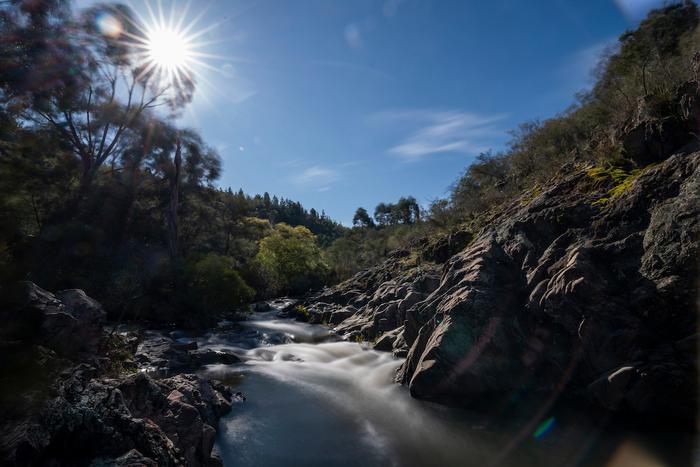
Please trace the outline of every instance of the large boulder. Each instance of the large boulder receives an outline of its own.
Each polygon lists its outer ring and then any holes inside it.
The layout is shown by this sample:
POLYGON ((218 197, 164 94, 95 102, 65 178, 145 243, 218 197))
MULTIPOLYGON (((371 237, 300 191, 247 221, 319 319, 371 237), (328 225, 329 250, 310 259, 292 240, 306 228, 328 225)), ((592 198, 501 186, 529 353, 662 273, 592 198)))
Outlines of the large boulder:
POLYGON ((669 155, 686 147, 697 147, 697 139, 695 135, 700 121, 700 89, 697 81, 688 81, 678 88, 672 105, 653 95, 646 96, 639 99, 635 114, 632 118, 624 127, 620 129, 618 137, 626 154, 631 156, 641 166, 662 161, 669 155))
POLYGON ((425 316, 431 316, 428 321, 420 330, 400 374, 401 380, 408 384, 412 395, 416 397, 447 402, 460 403, 461 398, 468 395, 470 402, 476 404, 481 397, 511 389, 517 378, 518 364, 510 358, 515 344, 510 335, 513 331, 506 322, 513 322, 517 309, 518 278, 503 249, 496 242, 494 236, 486 236, 468 248, 465 252, 450 260, 448 272, 440 288, 432 294, 420 312, 425 316))
POLYGON ((70 357, 76 357, 81 354, 90 355, 97 351, 101 341, 103 326, 106 320, 106 314, 100 304, 86 295, 82 290, 75 289, 62 291, 55 295, 28 281, 8 285, 3 291, 3 298, 0 312, 4 323, 3 329, 0 333, 5 340, 18 340, 28 343, 35 343, 56 350, 59 354, 70 357))
POLYGON ((1 293, 0 314, 3 324, 0 328, 0 336, 5 340, 29 340, 35 338, 38 330, 41 326, 47 314, 56 313, 64 313, 64 305, 51 293, 28 281, 23 281, 3 286, 1 293))

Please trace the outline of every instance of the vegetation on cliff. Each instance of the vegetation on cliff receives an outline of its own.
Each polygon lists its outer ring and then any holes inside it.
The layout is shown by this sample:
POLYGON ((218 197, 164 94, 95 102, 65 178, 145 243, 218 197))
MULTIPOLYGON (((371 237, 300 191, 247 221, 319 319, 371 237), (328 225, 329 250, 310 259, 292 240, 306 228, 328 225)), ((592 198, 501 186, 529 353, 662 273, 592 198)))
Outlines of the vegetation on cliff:
MULTIPOLYGON (((382 260, 395 248, 431 248, 455 232, 465 230, 474 232, 488 223, 489 211, 494 211, 526 193, 537 194, 565 164, 575 164, 599 171, 600 176, 622 174, 626 179, 678 149, 697 143, 696 88, 700 70, 700 36, 698 8, 692 1, 685 1, 652 11, 637 29, 625 33, 602 56, 596 72, 596 81, 591 90, 580 93, 572 106, 553 118, 525 123, 515 130, 506 151, 482 153, 454 183, 449 198, 434 200, 421 215, 405 219, 400 214, 401 201, 395 205, 380 203, 375 211, 377 223, 372 223, 363 207, 355 214, 356 228, 334 242, 329 250, 335 260, 337 276, 343 279, 382 260)), ((601 204, 628 186, 625 182, 616 178, 616 186, 601 204)))

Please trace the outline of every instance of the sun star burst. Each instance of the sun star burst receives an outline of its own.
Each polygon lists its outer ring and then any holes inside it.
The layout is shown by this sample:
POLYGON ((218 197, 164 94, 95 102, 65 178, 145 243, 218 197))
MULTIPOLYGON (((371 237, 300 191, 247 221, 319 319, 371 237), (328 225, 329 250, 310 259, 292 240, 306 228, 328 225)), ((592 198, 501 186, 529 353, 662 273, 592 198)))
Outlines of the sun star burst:
POLYGON ((190 42, 183 36, 181 32, 170 28, 157 27, 148 32, 146 48, 147 50, 147 59, 152 62, 161 69, 169 73, 174 73, 191 66, 190 59, 190 42))
POLYGON ((172 1, 169 13, 164 12, 162 2, 157 0, 153 6, 148 0, 144 2, 145 14, 139 13, 138 9, 132 7, 135 18, 120 15, 118 11, 105 11, 96 18, 96 24, 101 33, 107 37, 117 40, 131 50, 129 59, 140 71, 140 77, 151 80, 156 79, 159 83, 176 88, 191 85, 196 81, 203 80, 201 68, 214 69, 206 63, 206 58, 218 58, 203 51, 203 47, 210 43, 200 41, 202 37, 218 24, 195 30, 197 23, 203 15, 203 11, 193 19, 188 19, 190 3, 185 3, 183 8, 176 8, 176 2, 172 1))
MULTIPOLYGON (((212 31, 232 19, 228 17, 203 26, 201 22, 208 8, 198 8, 197 14, 190 14, 194 0, 145 0, 137 5, 127 0, 128 12, 123 9, 106 7, 95 16, 95 24, 97 31, 110 40, 122 46, 127 50, 123 58, 131 65, 137 80, 150 85, 154 84, 166 101, 179 105, 190 102, 196 86, 198 96, 210 106, 216 105, 210 98, 209 93, 219 94, 220 85, 215 85, 208 79, 213 73, 232 81, 230 61, 241 60, 235 56, 214 54, 206 49, 225 42, 222 38, 210 38, 212 31), (211 62, 226 62, 222 67, 211 62), (169 7, 164 9, 164 2, 169 7)), ((230 98, 227 94, 221 98, 230 98)), ((187 112, 194 111, 188 107, 187 112)))

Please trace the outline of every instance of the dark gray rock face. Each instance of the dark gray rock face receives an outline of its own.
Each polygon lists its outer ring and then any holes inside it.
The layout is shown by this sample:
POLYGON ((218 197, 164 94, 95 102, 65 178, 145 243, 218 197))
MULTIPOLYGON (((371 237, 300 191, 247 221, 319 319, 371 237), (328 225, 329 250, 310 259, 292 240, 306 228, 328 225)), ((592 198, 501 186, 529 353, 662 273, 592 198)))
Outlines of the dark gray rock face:
POLYGON ((619 129, 618 135, 626 154, 633 155, 635 160, 643 165, 661 161, 678 149, 688 145, 697 147, 697 139, 695 135, 697 131, 700 114, 700 88, 697 81, 688 81, 677 89, 675 100, 678 112, 681 118, 659 118, 654 99, 641 98, 637 104, 636 112, 624 128, 619 129))
POLYGON ((35 416, 2 436, 2 451, 8 454, 5 460, 15 465, 74 465, 87 464, 94 458, 94 465, 156 465, 163 466, 186 465, 199 466, 220 465, 219 461, 211 456, 217 420, 231 409, 232 393, 221 384, 204 380, 194 375, 183 374, 167 379, 155 380, 142 373, 121 379, 96 378, 95 369, 85 364, 73 369, 59 387, 57 395, 35 416))
POLYGON ((107 318, 107 314, 99 303, 85 294, 85 292, 79 289, 69 289, 57 293, 56 296, 64 305, 66 312, 75 318, 81 325, 76 331, 78 332, 77 336, 84 344, 86 351, 91 352, 97 351, 102 332, 102 328, 107 318))
POLYGON ((106 314, 101 305, 89 297, 81 290, 68 290, 60 292, 55 295, 30 282, 19 282, 9 285, 3 292, 3 301, 0 311, 4 325, 1 334, 4 339, 18 339, 27 343, 34 343, 48 347, 65 356, 75 357, 79 354, 94 354, 98 349, 102 334, 102 328, 106 320, 106 314))
POLYGON ((551 395, 589 401, 604 408, 651 416, 692 419, 696 412, 698 266, 700 257, 700 153, 674 155, 641 173, 614 196, 609 194, 614 182, 595 181, 584 166, 565 167, 545 192, 520 198, 504 208, 463 249, 445 262, 440 273, 425 266, 403 271, 395 258, 319 295, 306 303, 309 310, 340 310, 352 305, 357 311, 335 326, 340 334, 377 339, 376 348, 407 358, 396 376, 416 397, 444 403, 479 408, 520 397, 547 398, 551 395))
POLYGON ((473 240, 473 236, 469 231, 463 230, 459 230, 448 235, 439 238, 432 244, 426 241, 423 250, 423 257, 427 260, 442 264, 446 262, 454 255, 461 251, 473 240))
POLYGON ((464 253, 451 259, 440 287, 420 306, 410 312, 417 324, 428 320, 419 330, 402 371, 402 376, 415 397, 445 401, 458 401, 466 389, 474 400, 487 396, 496 391, 508 391, 517 379, 500 377, 517 371, 517 363, 509 357, 514 352, 511 332, 518 332, 503 325, 517 305, 519 279, 503 249, 492 234, 483 237, 468 248, 464 253), (488 361, 481 356, 489 352, 489 347, 498 348, 488 361), (441 382, 434 388, 435 381, 441 382))
POLYGON ((391 339, 391 346, 385 340, 380 346, 390 346, 385 350, 407 351, 404 340, 399 338, 399 332, 392 332, 402 326, 408 310, 423 300, 438 287, 440 281, 435 265, 425 264, 414 268, 408 267, 404 261, 405 252, 399 252, 379 266, 360 273, 342 284, 325 290, 305 302, 306 315, 296 316, 312 323, 323 323, 335 326, 337 332, 351 338, 360 338, 364 340, 374 340, 388 332, 386 339, 391 339))
POLYGON ((700 153, 676 155, 638 177, 629 189, 600 208, 594 208, 590 197, 579 195, 586 180, 579 174, 564 178, 560 183, 479 236, 474 243, 446 264, 440 287, 412 311, 404 332, 411 348, 398 377, 418 397, 469 406, 516 393, 522 386, 544 394, 560 386, 609 408, 659 416, 694 417, 696 402, 696 353, 675 344, 696 333, 697 270, 700 239, 700 153))
POLYGON ((142 455, 138 450, 132 448, 132 450, 121 456, 115 459, 95 459, 90 465, 90 467, 158 467, 157 463, 151 459, 142 455))

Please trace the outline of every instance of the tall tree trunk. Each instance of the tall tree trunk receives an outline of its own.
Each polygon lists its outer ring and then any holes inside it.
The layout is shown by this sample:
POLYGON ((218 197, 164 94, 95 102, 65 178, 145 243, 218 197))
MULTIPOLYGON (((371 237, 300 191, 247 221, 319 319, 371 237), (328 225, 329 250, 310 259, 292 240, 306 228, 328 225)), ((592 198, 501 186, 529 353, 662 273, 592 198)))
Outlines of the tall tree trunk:
POLYGON ((127 192, 124 203, 123 210, 122 221, 119 227, 119 231, 117 237, 120 245, 126 241, 129 229, 133 220, 135 208, 136 193, 139 187, 140 180, 140 174, 137 167, 137 169, 132 171, 126 187, 127 192))
POLYGON ((177 258, 179 254, 178 227, 179 194, 180 190, 181 168, 181 142, 178 136, 176 144, 176 150, 174 160, 174 172, 169 182, 170 188, 170 199, 168 217, 168 246, 171 259, 177 258))

